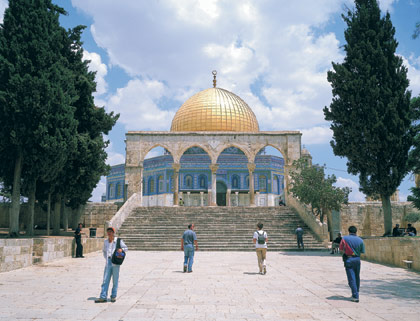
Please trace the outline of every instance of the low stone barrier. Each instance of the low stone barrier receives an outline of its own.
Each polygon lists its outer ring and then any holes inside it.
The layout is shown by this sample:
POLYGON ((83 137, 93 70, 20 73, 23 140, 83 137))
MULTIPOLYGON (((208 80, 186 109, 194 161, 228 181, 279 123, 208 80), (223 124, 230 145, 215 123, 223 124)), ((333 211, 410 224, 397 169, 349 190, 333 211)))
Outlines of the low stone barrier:
POLYGON ((4 272, 22 268, 32 265, 33 239, 0 239, 0 272, 4 272))
MULTIPOLYGON (((75 249, 76 247, 74 238, 70 237, 58 237, 54 238, 39 238, 17 239, 0 239, 0 272, 4 272, 18 269, 30 266, 35 263, 47 263, 62 258, 75 255, 75 249)), ((84 254, 101 250, 103 245, 104 239, 102 238, 82 238, 83 252, 84 254)))
POLYGON ((366 254, 362 256, 362 259, 379 263, 393 265, 401 267, 407 267, 407 264, 402 260, 407 260, 408 258, 412 258, 412 269, 420 272, 420 237, 382 237, 380 238, 366 238, 364 239, 366 250, 366 254))

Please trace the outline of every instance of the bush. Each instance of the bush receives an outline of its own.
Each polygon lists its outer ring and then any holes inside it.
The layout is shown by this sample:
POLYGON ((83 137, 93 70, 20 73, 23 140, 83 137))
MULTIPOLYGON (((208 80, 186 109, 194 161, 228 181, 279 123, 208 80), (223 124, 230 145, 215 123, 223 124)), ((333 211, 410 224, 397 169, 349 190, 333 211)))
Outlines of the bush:
POLYGON ((419 221, 420 221, 420 213, 416 212, 412 212, 408 214, 407 215, 405 218, 406 221, 410 223, 415 223, 419 221))

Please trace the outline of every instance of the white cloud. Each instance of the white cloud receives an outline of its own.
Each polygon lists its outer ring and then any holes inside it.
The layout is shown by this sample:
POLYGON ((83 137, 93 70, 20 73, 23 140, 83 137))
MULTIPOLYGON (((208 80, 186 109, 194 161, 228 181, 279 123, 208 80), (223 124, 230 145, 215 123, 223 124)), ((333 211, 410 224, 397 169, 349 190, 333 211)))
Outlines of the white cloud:
MULTIPOLYGON (((107 51, 111 64, 120 66, 137 81, 159 84, 171 98, 185 100, 195 92, 211 86, 212 82, 211 70, 218 69, 218 86, 232 91, 244 99, 256 113, 261 129, 272 130, 321 127, 326 125, 321 109, 331 101, 331 89, 326 79, 326 72, 331 66, 331 61, 342 61, 339 44, 334 34, 319 32, 333 14, 341 13, 343 4, 349 0, 255 1, 193 1, 189 0, 151 1, 125 1, 123 6, 114 1, 72 0, 73 5, 91 15, 94 21, 91 30, 97 44, 107 51), (250 87, 257 79, 263 79, 259 97, 252 93, 250 87)), ((169 129, 169 113, 156 108, 156 94, 143 92, 136 95, 132 92, 132 100, 146 104, 154 113, 145 112, 146 122, 138 120, 139 111, 135 116, 133 109, 145 111, 144 107, 128 107, 129 116, 121 115, 123 123, 131 129, 169 129)), ((118 112, 124 108, 121 100, 118 112)), ((115 97, 120 97, 122 93, 117 93, 115 97)), ((159 91, 158 96, 164 93, 159 91)))
POLYGON ((420 57, 416 56, 412 53, 408 58, 401 56, 403 60, 404 65, 408 68, 408 77, 410 81, 410 84, 409 89, 412 90, 412 97, 416 96, 420 94, 420 57))
POLYGON ((107 164, 112 166, 120 164, 125 163, 125 156, 113 150, 113 145, 111 141, 110 143, 106 149, 106 151, 108 155, 106 162, 107 164))
POLYGON ((107 66, 103 63, 100 55, 94 52, 89 52, 86 50, 84 50, 83 55, 83 59, 86 60, 90 60, 89 66, 89 70, 92 71, 96 72, 96 76, 95 79, 97 83, 96 94, 94 95, 99 96, 103 94, 106 93, 108 86, 105 77, 108 73, 107 66))
POLYGON ((98 183, 96 188, 93 190, 91 198, 90 197, 89 201, 94 202, 101 202, 101 198, 102 196, 106 191, 106 178, 107 177, 103 176, 98 183))
POLYGON ((8 1, 6 0, 0 0, 0 23, 3 23, 4 13, 5 10, 8 6, 8 1))
POLYGON ((379 0, 379 5, 382 12, 384 12, 388 11, 392 13, 393 11, 393 4, 399 1, 400 0, 379 0))
POLYGON ((307 145, 316 144, 327 144, 331 141, 332 137, 332 132, 330 128, 328 127, 311 127, 313 128, 305 129, 301 130, 302 134, 302 143, 307 145))
POLYGON ((155 129, 168 130, 172 119, 174 115, 174 111, 165 111, 160 109, 157 105, 158 100, 163 98, 167 89, 163 83, 155 80, 145 80, 135 79, 129 81, 125 87, 117 90, 116 94, 110 97, 106 105, 107 109, 120 113, 119 122, 125 125, 127 130, 146 130, 155 129))
POLYGON ((352 189, 352 191, 349 196, 349 201, 354 202, 364 202, 365 200, 365 195, 361 192, 359 190, 359 184, 354 181, 353 180, 348 178, 338 177, 335 185, 342 188, 344 187, 348 187, 352 189))

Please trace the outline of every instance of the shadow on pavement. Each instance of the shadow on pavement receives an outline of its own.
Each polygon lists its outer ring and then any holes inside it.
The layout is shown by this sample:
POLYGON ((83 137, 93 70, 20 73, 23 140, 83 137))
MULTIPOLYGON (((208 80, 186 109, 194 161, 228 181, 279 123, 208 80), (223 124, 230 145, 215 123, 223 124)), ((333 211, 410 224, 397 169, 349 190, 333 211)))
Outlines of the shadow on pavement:
POLYGON ((243 272, 243 274, 250 275, 258 275, 261 273, 257 272, 243 272))
POLYGON ((420 300, 420 280, 417 273, 413 273, 413 278, 399 279, 375 280, 374 279, 366 280, 361 279, 361 294, 370 294, 374 295, 383 299, 391 299, 400 298, 405 299, 420 300))
POLYGON ((325 298, 328 300, 337 300, 346 301, 350 301, 352 300, 348 297, 340 296, 332 296, 325 298))
POLYGON ((339 258, 341 257, 338 255, 331 255, 329 251, 323 250, 319 251, 290 251, 278 252, 282 255, 289 256, 308 256, 327 257, 332 257, 336 256, 339 258))
POLYGON ((98 298, 94 297, 90 297, 86 300, 93 301, 97 299, 98 298))

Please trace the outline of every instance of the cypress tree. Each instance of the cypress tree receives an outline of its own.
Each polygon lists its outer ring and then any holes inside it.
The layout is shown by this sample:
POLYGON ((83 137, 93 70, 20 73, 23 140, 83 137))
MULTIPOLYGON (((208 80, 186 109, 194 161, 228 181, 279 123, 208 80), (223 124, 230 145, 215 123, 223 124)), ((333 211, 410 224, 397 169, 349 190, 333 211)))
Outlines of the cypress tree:
POLYGON ((416 186, 411 189, 412 195, 408 196, 408 201, 411 201, 416 208, 420 210, 420 177, 419 179, 420 171, 420 122, 419 124, 420 116, 420 96, 412 99, 411 104, 413 115, 414 120, 413 125, 415 131, 414 146, 410 151, 410 156, 409 160, 410 164, 410 168, 415 175, 416 186))
POLYGON ((408 90, 407 68, 403 64, 401 57, 395 54, 398 43, 395 38, 395 29, 392 24, 389 13, 382 17, 377 0, 355 0, 355 10, 348 10, 343 18, 347 25, 345 33, 346 43, 344 47, 346 55, 343 63, 333 63, 333 70, 328 73, 328 79, 332 87, 333 100, 329 107, 324 108, 325 119, 332 122, 333 139, 331 143, 335 155, 347 158, 348 173, 359 175, 360 189, 367 195, 380 194, 384 215, 385 235, 392 232, 392 214, 390 197, 395 191, 408 171, 408 155, 413 139, 413 131, 411 123, 410 94, 408 90))
POLYGON ((30 199, 32 212, 29 224, 33 221, 33 211, 36 183, 39 178, 52 179, 65 163, 68 151, 73 148, 75 143, 74 136, 77 123, 74 118, 74 109, 71 105, 75 95, 71 80, 71 74, 66 60, 62 55, 62 48, 66 44, 65 31, 59 24, 59 14, 66 14, 63 9, 55 5, 49 0, 10 0, 4 16, 4 21, 0 28, 0 155, 9 154, 0 163, 12 159, 13 171, 10 171, 10 165, 3 170, 0 176, 12 187, 12 207, 10 213, 10 236, 17 236, 19 232, 19 218, 21 187, 23 181, 30 199))

